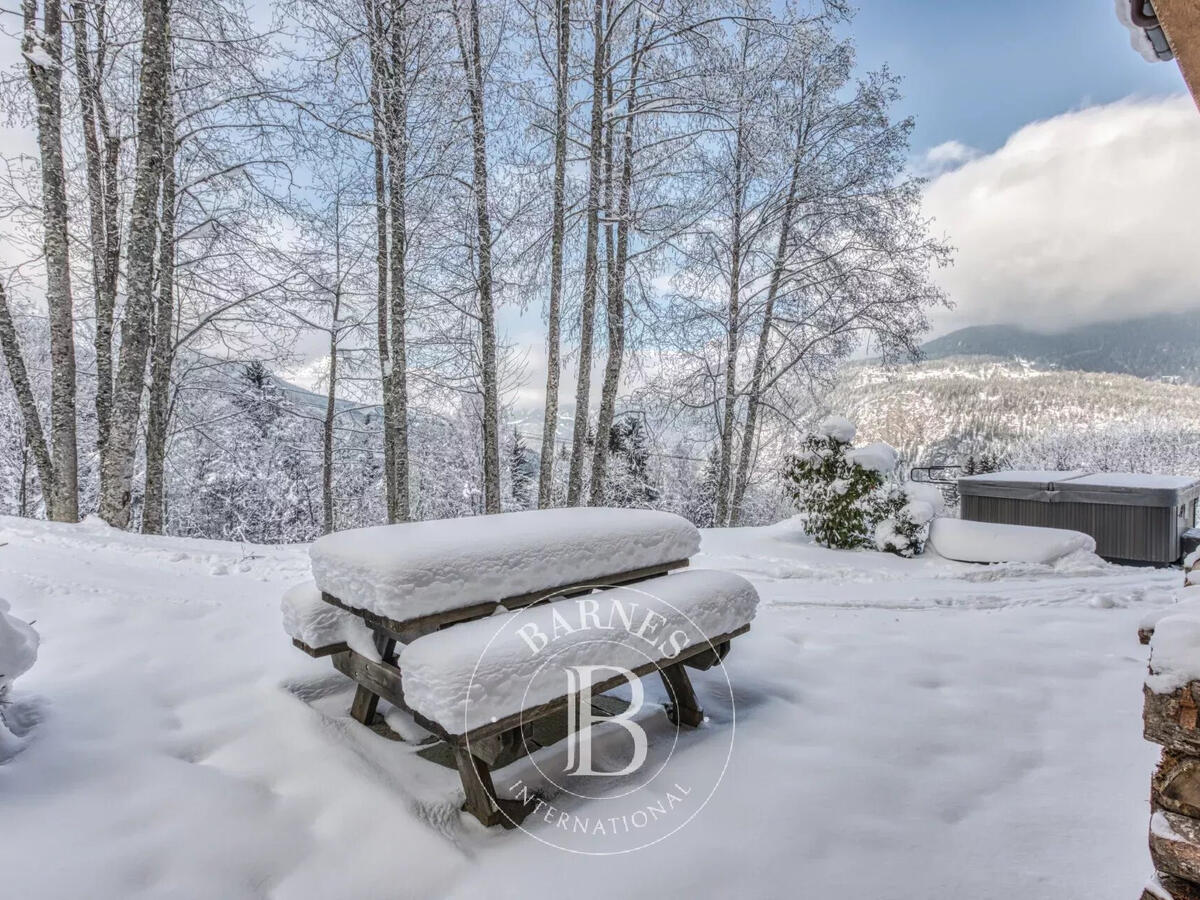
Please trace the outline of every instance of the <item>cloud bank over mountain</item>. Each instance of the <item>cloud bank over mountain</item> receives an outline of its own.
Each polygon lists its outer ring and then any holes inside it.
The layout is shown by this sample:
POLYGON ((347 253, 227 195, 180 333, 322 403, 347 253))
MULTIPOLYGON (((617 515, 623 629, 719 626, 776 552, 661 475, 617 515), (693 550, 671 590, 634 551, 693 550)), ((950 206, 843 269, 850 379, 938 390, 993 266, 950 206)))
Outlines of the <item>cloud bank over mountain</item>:
POLYGON ((1200 261, 1197 254, 1200 214, 1200 114, 1187 96, 1132 100, 1078 110, 1022 127, 994 152, 981 155, 956 142, 934 148, 913 169, 936 173, 926 189, 926 211, 957 248, 955 265, 939 274, 939 280, 957 303, 956 310, 936 315, 935 334, 971 324, 1014 323, 1045 331, 1148 314, 1200 310, 1200 261))

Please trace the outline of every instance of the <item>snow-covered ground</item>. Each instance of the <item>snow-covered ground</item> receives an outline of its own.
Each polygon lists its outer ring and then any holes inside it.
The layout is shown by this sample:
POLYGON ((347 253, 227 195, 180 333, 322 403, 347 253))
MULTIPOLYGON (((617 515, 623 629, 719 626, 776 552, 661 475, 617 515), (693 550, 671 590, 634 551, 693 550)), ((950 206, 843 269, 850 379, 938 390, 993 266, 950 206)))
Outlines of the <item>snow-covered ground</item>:
MULTIPOLYGON (((1135 636, 1139 618, 1174 601, 1180 572, 1108 567, 1078 555, 1059 565, 978 565, 816 549, 789 522, 763 529, 707 531, 697 565, 739 572, 754 581, 763 599, 751 632, 736 642, 727 663, 738 711, 732 760, 716 796, 691 824, 655 847, 617 857, 595 858, 554 850, 519 832, 486 830, 459 812, 457 775, 350 721, 348 683, 323 660, 310 660, 292 647, 280 627, 279 596, 310 573, 305 547, 267 547, 132 536, 92 524, 71 527, 0 518, 0 595, 42 635, 38 662, 13 688, 10 716, 33 725, 20 753, 0 765, 0 896, 16 898, 356 898, 521 896, 662 897, 1046 898, 1127 898, 1136 896, 1150 869, 1145 844, 1148 780, 1157 750, 1139 737, 1145 651, 1135 636)), ((728 748, 713 732, 731 724, 723 679, 711 671, 694 679, 712 721, 680 742, 685 763, 728 748)))

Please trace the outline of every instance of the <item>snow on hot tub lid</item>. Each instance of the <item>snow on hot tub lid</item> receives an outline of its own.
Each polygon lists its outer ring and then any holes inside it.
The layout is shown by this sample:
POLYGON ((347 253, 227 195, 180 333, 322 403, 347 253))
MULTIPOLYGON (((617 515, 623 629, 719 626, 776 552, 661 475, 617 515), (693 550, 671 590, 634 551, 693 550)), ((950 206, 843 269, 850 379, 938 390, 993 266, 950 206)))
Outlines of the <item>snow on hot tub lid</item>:
POLYGON ((1160 475, 1137 473, 1091 473, 1070 479, 1069 483, 1063 486, 1083 485, 1114 488, 1183 490, 1200 484, 1200 479, 1189 476, 1160 475))
POLYGON ((1090 473, 1055 485, 1065 499, 1087 502, 1113 502, 1125 505, 1172 506, 1185 503, 1200 495, 1200 479, 1189 476, 1158 475, 1139 473, 1090 473))
POLYGON ((1058 482, 1089 474, 1084 470, 1008 470, 965 476, 958 479, 961 488, 964 482, 970 485, 990 485, 1041 490, 1052 490, 1058 482))
POLYGON ((1130 473, 1097 473, 1080 470, 1048 471, 1025 471, 1013 470, 961 477, 958 481, 960 494, 1015 499, 1162 507, 1185 503, 1200 495, 1200 480, 1192 477, 1130 473))

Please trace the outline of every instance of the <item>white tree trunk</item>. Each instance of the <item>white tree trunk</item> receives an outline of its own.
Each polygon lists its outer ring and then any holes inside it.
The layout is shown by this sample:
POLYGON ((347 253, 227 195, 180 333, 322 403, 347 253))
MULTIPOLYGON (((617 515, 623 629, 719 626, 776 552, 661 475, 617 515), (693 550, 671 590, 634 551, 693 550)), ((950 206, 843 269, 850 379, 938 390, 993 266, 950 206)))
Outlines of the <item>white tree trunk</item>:
POLYGON ((134 196, 131 204, 127 270, 127 299, 121 326, 121 341, 109 436, 101 469, 100 514, 113 527, 127 528, 130 518, 131 490, 139 417, 152 324, 156 235, 159 229, 158 204, 163 165, 163 112, 168 90, 169 40, 165 0, 143 0, 143 29, 134 196))
POLYGON ((382 47, 383 31, 377 0, 365 0, 364 7, 368 25, 367 31, 371 68, 369 98, 372 111, 372 141, 374 172, 374 201, 376 213, 376 294, 377 338, 383 405, 384 482, 387 517, 389 522, 399 522, 395 459, 395 418, 392 404, 390 339, 389 334, 389 295, 388 272, 389 258, 385 136, 384 132, 383 85, 382 47))
POLYGON ((389 78, 384 91, 389 183, 390 241, 390 388, 393 423, 393 457, 396 504, 394 521, 407 521, 410 517, 409 478, 406 322, 406 275, 407 223, 406 212, 408 124, 407 78, 408 74, 405 26, 405 4, 396 0, 392 0, 389 78))
POLYGON ((97 445, 102 455, 110 423, 112 395, 112 325, 116 291, 118 240, 116 169, 119 144, 111 134, 100 85, 106 49, 103 12, 98 13, 100 24, 97 35, 97 67, 93 67, 87 15, 88 4, 75 0, 72 5, 75 68, 84 145, 89 215, 89 244, 95 317, 94 344, 96 372, 95 404, 97 419, 97 445))
POLYGON ((775 303, 786 267, 791 225, 795 210, 801 169, 802 132, 799 128, 789 187, 780 224, 780 233, 760 332, 755 355, 751 385, 748 394, 746 421, 743 432, 739 461, 734 484, 728 525, 739 525, 759 426, 758 416, 769 348, 775 303))
POLYGON ((548 313, 547 362, 547 378, 538 492, 538 508, 547 508, 552 504, 553 466, 557 431, 558 399, 561 361, 560 314, 563 272, 563 251, 565 227, 565 186, 569 74, 570 0, 557 0, 556 94, 554 170, 552 216, 550 292, 548 313))
POLYGON ((606 312, 608 348, 592 465, 589 503, 595 507, 604 503, 610 432, 613 422, 623 360, 625 333, 624 308, 629 236, 634 144, 633 138, 639 64, 640 60, 639 42, 641 21, 640 14, 635 22, 629 83, 627 95, 617 216, 618 221, 615 258, 609 272, 606 312))
POLYGON ((483 396, 483 465, 484 511, 489 514, 501 512, 498 425, 498 388, 497 355, 492 288, 492 237, 488 198, 488 179, 481 40, 478 0, 467 0, 467 22, 458 21, 458 34, 462 61, 466 76, 469 110, 471 120, 473 163, 472 183, 476 210, 478 245, 478 290, 481 337, 481 385, 483 396))
POLYGON ((68 239, 68 215, 61 132, 62 15, 60 0, 45 0, 42 32, 37 31, 36 0, 23 0, 24 32, 22 47, 36 100, 38 141, 41 165, 46 286, 46 299, 49 315, 51 361, 52 365, 50 426, 53 458, 53 480, 47 495, 47 514, 55 520, 73 522, 78 520, 78 495, 76 417, 76 371, 73 306, 68 239))
MULTIPOLYGON (((26 368, 17 330, 13 321, 3 283, 0 283, 0 346, 22 415, 27 453, 23 455, 23 462, 29 453, 33 454, 43 499, 49 513, 51 501, 51 487, 54 483, 51 457, 45 439, 42 423, 26 368)), ((23 472, 21 484, 22 501, 21 509, 24 516, 26 505, 24 501, 25 479, 23 472)))
POLYGON ((745 184, 743 155, 745 138, 743 123, 740 116, 736 127, 730 234, 730 255, 729 288, 726 329, 727 339, 724 367, 724 391, 720 435, 720 457, 714 517, 716 524, 723 526, 727 522, 732 455, 732 445, 737 396, 736 376, 739 347, 741 274, 744 253, 742 227, 745 184))
POLYGON ((142 532, 148 534, 162 534, 165 518, 165 467, 170 407, 170 384, 174 355, 175 298, 174 294, 176 201, 175 146, 174 116, 169 98, 164 105, 163 141, 164 147, 158 275, 146 435, 145 476, 142 521, 142 532))
MULTIPOLYGON (((593 338, 598 275, 599 211, 602 174, 605 35, 604 26, 604 0, 595 0, 593 22, 594 44, 592 74, 592 104, 590 130, 589 176, 585 244, 584 283, 581 307, 579 360, 568 487, 567 506, 580 505, 583 483, 583 466, 589 419, 590 385, 593 350, 593 338)), ((597 435, 596 440, 607 439, 606 435, 597 435)))

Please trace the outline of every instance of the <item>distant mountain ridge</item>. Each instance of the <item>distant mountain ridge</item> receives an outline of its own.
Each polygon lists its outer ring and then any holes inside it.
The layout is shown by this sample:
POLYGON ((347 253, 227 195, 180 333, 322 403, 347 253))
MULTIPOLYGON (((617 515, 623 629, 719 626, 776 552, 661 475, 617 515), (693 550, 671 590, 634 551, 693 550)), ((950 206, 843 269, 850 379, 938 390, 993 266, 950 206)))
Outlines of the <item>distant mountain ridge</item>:
POLYGON ((935 360, 961 356, 984 356, 1025 360, 1039 366, 1078 371, 1123 374, 1200 386, 1200 316, 1199 312, 1150 316, 1118 322, 1090 324, 1053 334, 1035 332, 1018 325, 992 325, 967 327, 928 342, 922 348, 927 359, 935 360))
POLYGON ((1174 433, 1181 442, 1196 444, 1194 433, 1200 420, 1200 387, 1113 373, 1044 368, 1025 361, 1002 360, 992 356, 955 356, 888 368, 865 362, 847 366, 823 402, 824 409, 846 416, 858 425, 858 438, 863 441, 885 441, 897 448, 911 464, 959 463, 970 452, 991 451, 1004 455, 1012 446, 1030 438, 1057 431, 1096 433, 1115 427, 1155 428, 1174 433))

